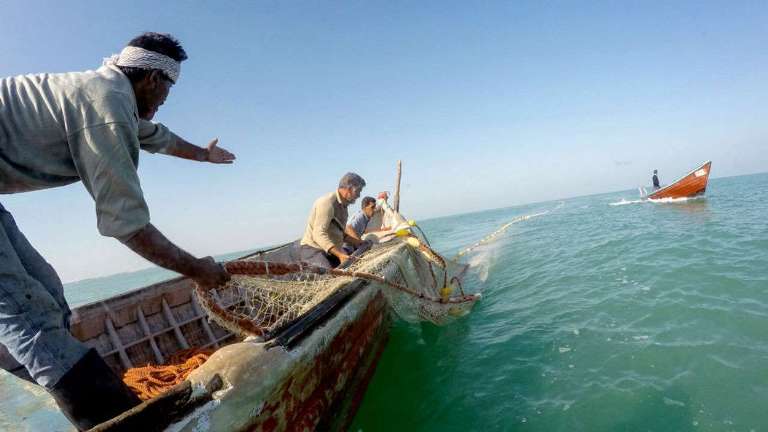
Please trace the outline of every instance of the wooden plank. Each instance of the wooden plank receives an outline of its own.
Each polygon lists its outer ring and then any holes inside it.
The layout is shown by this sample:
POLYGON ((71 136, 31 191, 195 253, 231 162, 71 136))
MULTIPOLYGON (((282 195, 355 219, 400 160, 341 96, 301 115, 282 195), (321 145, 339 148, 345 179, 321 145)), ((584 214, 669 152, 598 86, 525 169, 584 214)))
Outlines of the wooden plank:
POLYGON ((149 343, 155 356, 156 361, 159 365, 164 363, 164 358, 156 343, 156 342, 146 320, 143 310, 140 305, 137 308, 137 313, 140 325, 144 333, 149 340, 149 343))
POLYGON ((118 334, 115 329, 114 325, 109 315, 105 320, 105 325, 107 329, 111 342, 115 346, 122 364, 125 369, 129 369, 133 367, 133 365, 127 354, 118 334))
POLYGON ((164 315, 166 319, 172 326, 177 340, 182 348, 183 349, 189 349, 190 347, 187 341, 168 304, 164 297, 162 300, 162 307, 164 315))
MULTIPOLYGON (((202 318, 196 316, 179 322, 177 321, 175 326, 171 325, 155 332, 152 336, 145 336, 134 340, 128 343, 123 343, 123 348, 127 349, 133 346, 147 341, 155 337, 170 331, 174 331, 176 327, 180 328, 187 324, 198 320, 202 318)), ((103 357, 116 353, 119 350, 115 349, 102 354, 103 357)))
POLYGON ((201 318, 201 323, 207 336, 208 336, 210 343, 205 345, 210 345, 212 344, 214 348, 218 349, 219 345, 213 332, 208 322, 208 317, 202 310, 197 301, 196 295, 193 294, 191 299, 192 305, 196 315, 201 318))

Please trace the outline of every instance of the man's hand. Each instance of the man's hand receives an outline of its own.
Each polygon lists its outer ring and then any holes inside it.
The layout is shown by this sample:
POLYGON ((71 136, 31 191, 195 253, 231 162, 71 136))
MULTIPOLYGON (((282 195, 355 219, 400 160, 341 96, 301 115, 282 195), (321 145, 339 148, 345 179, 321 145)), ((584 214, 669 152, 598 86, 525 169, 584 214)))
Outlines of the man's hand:
POLYGON ((203 288, 213 288, 221 285, 229 281, 231 277, 224 267, 218 263, 211 257, 205 257, 197 260, 194 271, 195 275, 191 277, 203 288))
POLYGON ((176 141, 169 154, 180 158, 192 160, 200 162, 209 162, 217 164, 231 164, 236 159, 235 155, 228 151, 218 147, 218 138, 213 140, 204 148, 191 143, 177 136, 176 141))
POLYGON ((341 259, 340 260, 340 262, 339 266, 342 266, 348 262, 353 263, 359 260, 360 258, 356 256, 352 255, 343 254, 337 258, 341 259))
POLYGON ((340 262, 340 266, 344 264, 345 262, 350 261, 354 261, 358 259, 357 257, 349 255, 341 248, 338 248, 334 246, 328 252, 338 258, 340 262))
POLYGON ((222 266, 214 261, 212 257, 207 257, 198 259, 180 248, 171 242, 158 230, 150 223, 123 242, 127 246, 136 253, 159 266, 178 272, 193 279, 205 288, 209 288, 221 285, 231 278, 222 266))
POLYGON ((210 142, 207 146, 207 157, 206 161, 213 163, 220 164, 231 164, 236 159, 235 155, 228 151, 222 148, 218 147, 218 137, 210 142))
POLYGON ((356 247, 359 246, 362 241, 353 228, 348 224, 345 228, 343 241, 348 243, 356 247))

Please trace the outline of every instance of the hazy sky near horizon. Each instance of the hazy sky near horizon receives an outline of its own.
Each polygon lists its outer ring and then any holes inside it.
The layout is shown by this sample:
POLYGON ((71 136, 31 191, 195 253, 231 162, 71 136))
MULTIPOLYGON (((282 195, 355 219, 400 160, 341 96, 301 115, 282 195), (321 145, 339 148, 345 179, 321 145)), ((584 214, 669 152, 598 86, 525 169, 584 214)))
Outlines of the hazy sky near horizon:
MULTIPOLYGON (((0 76, 93 69, 141 31, 169 32, 179 38, 191 58, 183 63, 181 78, 155 119, 200 146, 215 137, 239 158, 233 166, 212 166, 142 152, 139 172, 154 224, 178 245, 199 256, 225 253, 293 240, 301 235, 313 199, 333 189, 342 173, 355 170, 368 180, 368 194, 393 188, 396 159, 404 160, 402 207, 405 214, 418 219, 580 195, 634 188, 649 183, 652 169, 659 169, 663 183, 683 174, 704 160, 713 160, 713 177, 768 171, 768 89, 765 76, 768 69, 768 2, 566 2, 436 2, 139 2, 47 1, 5 1, 0 12, 0 76)), ((92 199, 79 182, 68 187, 0 197, 26 235, 67 281, 137 269, 150 265, 115 240, 98 235, 92 199)))

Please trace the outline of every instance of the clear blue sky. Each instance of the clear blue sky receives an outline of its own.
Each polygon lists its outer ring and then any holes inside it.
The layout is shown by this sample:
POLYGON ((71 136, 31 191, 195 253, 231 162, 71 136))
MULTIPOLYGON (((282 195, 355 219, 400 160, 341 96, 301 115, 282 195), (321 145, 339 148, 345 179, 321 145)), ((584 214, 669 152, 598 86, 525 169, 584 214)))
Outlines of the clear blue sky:
MULTIPOLYGON (((333 189, 343 172, 355 170, 368 179, 368 193, 392 189, 396 159, 404 159, 403 210, 417 219, 579 195, 626 189, 649 183, 652 168, 659 169, 663 183, 682 174, 703 160, 712 159, 714 177, 768 171, 768 49, 768 2, 603 2, 405 2, 179 2, 167 7, 166 2, 14 1, 2 3, 0 34, 0 76, 93 69, 140 31, 170 32, 180 39, 191 59, 183 64, 181 78, 156 118, 189 140, 203 145, 214 136, 239 157, 234 166, 214 166, 142 153, 139 172, 154 224, 180 246, 198 255, 220 254, 299 238, 313 199, 333 189)), ((100 237, 96 229, 93 203, 81 184, 64 188, 0 197, 30 239, 68 281, 140 268, 149 265, 113 239, 100 237)))

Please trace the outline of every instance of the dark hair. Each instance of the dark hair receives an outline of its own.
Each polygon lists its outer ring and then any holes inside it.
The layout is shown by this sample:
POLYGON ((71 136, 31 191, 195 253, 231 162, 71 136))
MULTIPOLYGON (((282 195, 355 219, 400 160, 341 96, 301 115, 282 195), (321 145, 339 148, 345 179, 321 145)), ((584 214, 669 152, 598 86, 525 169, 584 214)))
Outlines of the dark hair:
POLYGON ((361 191, 366 184, 365 180, 357 174, 352 172, 348 172, 341 178, 339 184, 338 188, 356 188, 361 191))
POLYGON ((363 209, 367 207, 367 206, 371 204, 375 204, 376 201, 373 197, 367 196, 362 199, 361 206, 363 209))
MULTIPOLYGON (((146 32, 128 41, 127 46, 137 47, 156 52, 167 56, 179 62, 185 61, 188 57, 178 40, 169 34, 152 32, 146 32)), ((134 67, 118 66, 121 70, 129 79, 133 83, 141 80, 149 74, 152 70, 138 68, 134 67)), ((171 79, 163 72, 164 77, 169 80, 171 79)))

